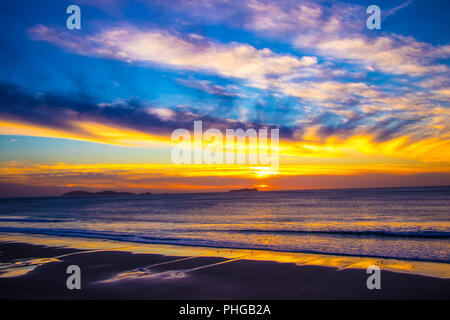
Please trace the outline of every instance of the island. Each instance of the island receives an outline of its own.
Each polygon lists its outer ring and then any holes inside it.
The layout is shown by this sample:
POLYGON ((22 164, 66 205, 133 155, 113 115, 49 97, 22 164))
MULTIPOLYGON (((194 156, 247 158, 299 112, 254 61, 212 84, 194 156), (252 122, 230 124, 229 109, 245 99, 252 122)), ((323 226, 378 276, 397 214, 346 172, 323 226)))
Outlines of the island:
POLYGON ((241 189, 231 190, 228 192, 255 192, 260 191, 256 188, 245 188, 241 189))
POLYGON ((105 190, 105 191, 96 192, 80 191, 73 191, 62 194, 62 196, 66 197, 69 196, 143 196, 152 195, 152 193, 148 192, 147 192, 140 194, 133 193, 129 192, 118 192, 109 190, 105 190))

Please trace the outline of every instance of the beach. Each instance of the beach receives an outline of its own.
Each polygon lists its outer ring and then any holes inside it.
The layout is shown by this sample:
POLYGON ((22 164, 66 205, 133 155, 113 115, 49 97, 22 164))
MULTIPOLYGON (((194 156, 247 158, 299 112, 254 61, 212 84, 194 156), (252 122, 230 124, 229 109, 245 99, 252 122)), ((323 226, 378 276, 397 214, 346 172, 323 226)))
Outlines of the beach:
POLYGON ((305 255, 289 253, 189 247, 126 243, 110 241, 96 241, 83 239, 34 236, 16 234, 0 236, 0 298, 12 300, 21 299, 149 299, 294 299, 450 299, 450 289, 449 264, 429 263, 356 257, 345 257, 318 255, 305 255), (370 263, 377 263, 381 269, 381 290, 369 290, 366 285, 368 275, 364 266, 370 263), (78 265, 81 270, 81 289, 69 290, 65 283, 69 276, 66 272, 69 265, 78 265))
POLYGON ((0 199, 0 298, 5 299, 190 299, 194 300, 215 299, 288 299, 450 299, 450 224, 448 212, 450 188, 445 187, 427 188, 399 188, 232 193, 147 195, 143 197, 134 195, 80 196, 0 199), (66 282, 73 274, 67 272, 69 266, 79 266, 81 289, 68 289, 66 282), (380 268, 380 289, 368 289, 367 281, 372 275, 366 271, 371 265, 380 268))

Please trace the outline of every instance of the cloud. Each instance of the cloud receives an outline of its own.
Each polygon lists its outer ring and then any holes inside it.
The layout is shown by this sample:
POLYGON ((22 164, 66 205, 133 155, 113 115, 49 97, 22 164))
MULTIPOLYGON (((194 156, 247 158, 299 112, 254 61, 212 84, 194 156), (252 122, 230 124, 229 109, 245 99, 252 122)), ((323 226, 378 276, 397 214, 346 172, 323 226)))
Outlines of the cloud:
MULTIPOLYGON (((249 7, 253 9, 250 21, 244 26, 258 32, 266 31, 274 33, 285 38, 298 48, 305 49, 321 56, 330 57, 363 65, 385 73, 411 75, 415 76, 437 72, 447 72, 449 67, 435 62, 439 59, 450 57, 450 45, 436 46, 414 40, 412 37, 404 37, 399 35, 384 33, 380 36, 366 35, 364 23, 367 17, 365 13, 365 7, 337 2, 331 6, 320 5, 309 1, 299 1, 288 3, 283 1, 277 2, 249 1, 249 7)), ((391 15, 410 3, 408 2, 389 11, 391 15)))
POLYGON ((158 116, 161 120, 163 120, 167 121, 175 118, 177 114, 176 112, 170 109, 164 108, 149 108, 148 111, 150 114, 158 116))
MULTIPOLYGON (((142 31, 130 26, 107 29, 93 35, 81 35, 70 33, 41 25, 37 25, 29 30, 29 34, 33 39, 49 42, 71 52, 75 52, 79 54, 121 60, 131 63, 138 63, 159 66, 164 66, 177 69, 210 73, 224 77, 244 80, 246 85, 265 90, 269 89, 308 100, 323 100, 338 99, 342 94, 342 90, 349 93, 352 89, 365 87, 364 83, 350 83, 324 82, 325 73, 330 67, 330 63, 326 66, 319 65, 316 56, 304 56, 300 58, 292 55, 277 54, 269 49, 257 49, 247 44, 235 43, 223 44, 190 34, 185 36, 175 35, 161 29, 142 31)), ((231 97, 240 95, 231 87, 225 88, 210 81, 187 79, 177 79, 181 84, 202 90, 215 95, 231 97)))
POLYGON ((383 19, 389 16, 393 15, 402 9, 410 5, 413 1, 414 0, 409 0, 391 9, 390 9, 383 13, 382 18, 383 19))
POLYGON ((350 61, 367 65, 372 70, 378 70, 386 73, 416 76, 432 73, 448 72, 448 66, 440 64, 432 64, 433 60, 450 56, 450 46, 434 47, 425 43, 418 42, 411 38, 396 35, 388 36, 380 36, 374 39, 366 38, 361 36, 357 37, 321 37, 308 35, 304 36, 298 36, 295 42, 298 47, 312 47, 316 48, 317 52, 323 55, 350 61))
POLYGON ((320 82, 302 82, 298 83, 292 82, 278 83, 279 90, 286 94, 308 100, 327 100, 335 102, 344 101, 349 99, 353 96, 368 96, 372 94, 376 95, 375 89, 362 82, 348 82, 326 81, 320 82))
POLYGON ((300 70, 304 67, 311 67, 317 63, 317 58, 307 56, 300 58, 289 55, 276 54, 268 48, 257 49, 249 45, 235 42, 224 44, 205 39, 205 38, 190 34, 183 37, 161 29, 140 30, 132 26, 127 26, 107 29, 89 36, 79 35, 41 25, 36 25, 29 30, 30 36, 34 39, 49 42, 59 46, 69 51, 84 55, 88 55, 139 63, 154 63, 187 70, 198 70, 205 71, 222 76, 248 80, 252 82, 263 81, 269 77, 291 74, 300 70))
POLYGON ((234 85, 230 85, 224 86, 216 84, 214 82, 207 80, 201 80, 192 78, 186 79, 180 79, 175 80, 179 83, 183 85, 188 87, 193 88, 209 93, 209 94, 224 97, 236 97, 243 96, 243 94, 239 93, 239 87, 234 85))
MULTIPOLYGON (((333 58, 361 65, 362 67, 390 74, 416 76, 438 72, 448 72, 448 67, 437 62, 441 59, 450 57, 450 45, 435 46, 417 41, 411 37, 404 37, 396 34, 383 31, 382 35, 368 34, 365 24, 367 18, 366 6, 357 5, 341 2, 319 2, 304 0, 291 1, 283 0, 272 1, 260 0, 250 0, 239 6, 226 6, 224 1, 205 2, 201 1, 179 0, 175 6, 167 6, 168 10, 173 10, 206 22, 223 23, 255 32, 260 36, 267 38, 280 40, 290 43, 301 50, 325 57, 333 58), (225 6, 224 14, 218 14, 214 12, 225 6)), ((412 1, 408 1, 382 14, 388 16, 409 5, 412 1)))

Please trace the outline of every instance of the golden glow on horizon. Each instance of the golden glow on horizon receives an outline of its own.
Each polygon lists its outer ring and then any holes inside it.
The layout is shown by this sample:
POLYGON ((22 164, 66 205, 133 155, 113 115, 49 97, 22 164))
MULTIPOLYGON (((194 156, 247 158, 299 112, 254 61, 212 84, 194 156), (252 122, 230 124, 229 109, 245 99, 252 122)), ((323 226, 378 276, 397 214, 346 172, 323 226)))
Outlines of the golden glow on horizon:
MULTIPOLYGON (((279 177, 314 175, 340 175, 345 176, 372 173, 404 175, 419 173, 450 173, 450 142, 449 135, 414 140, 407 136, 401 136, 382 142, 378 142, 370 135, 356 135, 345 138, 333 136, 323 139, 317 136, 315 130, 311 129, 299 141, 281 140, 279 145, 280 159, 279 169, 275 170, 267 166, 238 164, 232 165, 227 164, 209 165, 188 164, 174 165, 167 158, 167 163, 143 163, 142 159, 130 159, 129 163, 114 163, 114 158, 108 163, 83 163, 77 159, 78 155, 74 154, 74 163, 44 163, 12 161, 0 163, 0 182, 25 184, 41 186, 52 186, 129 189, 138 188, 158 188, 162 185, 169 190, 191 190, 235 188, 259 185, 267 185, 267 191, 278 187, 263 180, 279 177), (219 182, 213 178, 238 178, 246 180, 238 185, 234 182, 219 182), (197 185, 191 185, 187 178, 201 179, 206 177, 212 178, 197 185)), ((152 135, 129 129, 91 122, 74 122, 72 131, 47 128, 41 126, 15 122, 8 120, 0 121, 0 134, 39 136, 80 140, 129 147, 169 148, 177 144, 168 137, 152 135)), ((245 150, 243 146, 237 145, 234 153, 245 150)))
MULTIPOLYGON (((259 185, 266 190, 275 190, 283 187, 266 183, 265 179, 279 177, 299 177, 300 181, 302 176, 315 176, 340 175, 345 176, 372 173, 387 173, 401 175, 405 175, 424 172, 432 172, 443 173, 442 167, 423 164, 414 166, 408 165, 392 165, 387 168, 384 164, 363 164, 354 166, 329 164, 320 165, 314 164, 304 164, 300 165, 290 164, 280 166, 278 172, 271 171, 270 167, 254 167, 246 165, 185 165, 163 164, 83 164, 49 163, 34 164, 13 161, 4 163, 0 167, 0 182, 7 183, 14 183, 41 186, 58 186, 63 187, 124 190, 125 189, 163 189, 184 191, 225 190, 251 186, 255 187, 259 185), (244 179, 244 182, 231 182, 230 178, 237 179, 244 179)), ((448 166, 446 172, 450 171, 448 166)))
MULTIPOLYGON (((279 147, 280 161, 301 158, 311 158, 346 159, 351 161, 352 165, 356 161, 381 157, 396 159, 400 159, 406 164, 410 160, 428 163, 433 162, 441 162, 446 168, 450 163, 450 134, 446 134, 440 137, 432 137, 416 140, 407 136, 400 136, 384 142, 377 142, 371 135, 356 135, 345 138, 331 136, 323 140, 315 134, 311 127, 298 141, 280 140, 279 147)), ((132 129, 92 122, 74 122, 72 130, 55 129, 37 125, 0 119, 0 135, 16 135, 33 136, 79 140, 97 143, 110 144, 125 147, 156 147, 169 148, 178 143, 171 140, 169 136, 154 135, 137 131, 132 129)), ((236 143, 235 153, 243 152, 250 153, 244 146, 236 143)), ((211 143, 204 142, 204 148, 211 143)), ((260 151, 255 148, 254 152, 260 151)), ((270 145, 270 138, 267 143, 270 145)))
POLYGON ((90 122, 76 122, 72 123, 74 129, 71 130, 55 129, 28 123, 14 122, 9 120, 5 121, 0 119, 0 135, 18 135, 56 138, 60 138, 98 143, 109 144, 125 147, 166 147, 171 144, 170 137, 165 137, 153 135, 122 127, 90 122))

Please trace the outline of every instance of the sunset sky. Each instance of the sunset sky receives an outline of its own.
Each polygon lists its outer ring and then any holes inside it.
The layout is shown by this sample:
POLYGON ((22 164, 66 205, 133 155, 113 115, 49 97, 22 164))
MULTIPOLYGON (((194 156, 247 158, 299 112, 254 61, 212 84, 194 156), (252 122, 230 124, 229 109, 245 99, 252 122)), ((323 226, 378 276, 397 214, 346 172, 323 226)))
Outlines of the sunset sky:
POLYGON ((57 195, 65 191, 105 189, 141 192, 215 192, 256 186, 261 190, 399 186, 450 185, 450 16, 450 2, 417 0, 403 1, 273 1, 139 0, 45 1, 2 1, 0 5, 0 196, 57 195), (277 171, 257 165, 176 165, 171 162, 171 134, 177 127, 192 130, 194 120, 202 120, 204 128, 280 128, 280 165, 277 171), (75 3, 81 7, 81 30, 68 30, 66 7, 75 3), (381 30, 368 30, 366 7, 375 3, 381 7, 381 30))

